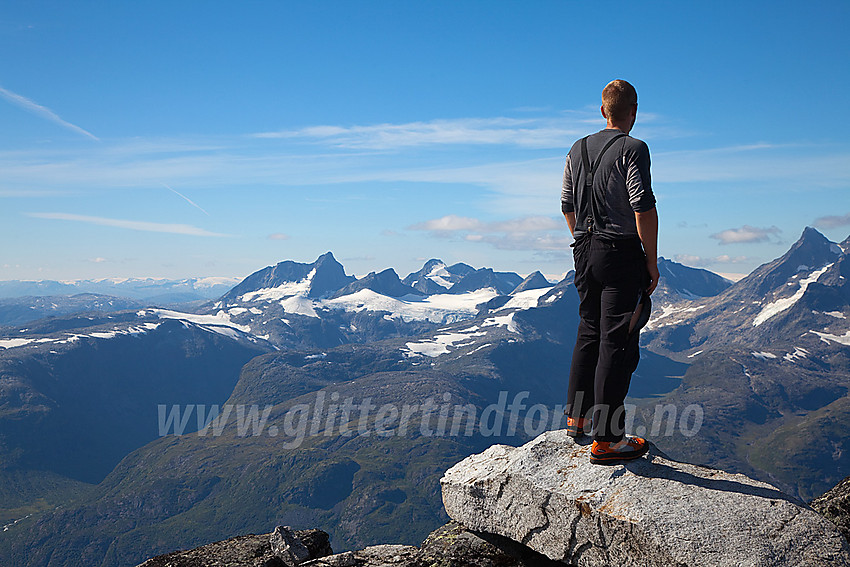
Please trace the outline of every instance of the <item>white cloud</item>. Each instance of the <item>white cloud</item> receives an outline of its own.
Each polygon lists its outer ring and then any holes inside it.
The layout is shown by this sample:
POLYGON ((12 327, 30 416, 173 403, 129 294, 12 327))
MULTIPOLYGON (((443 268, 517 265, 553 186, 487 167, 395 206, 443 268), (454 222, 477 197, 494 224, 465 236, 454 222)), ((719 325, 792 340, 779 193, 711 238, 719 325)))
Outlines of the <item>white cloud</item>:
POLYGON ((89 262, 94 263, 103 263, 107 262, 107 259, 102 257, 97 257, 89 259, 89 262))
POLYGON ((774 236, 780 234, 781 230, 775 226, 767 228, 761 228, 745 225, 739 228, 728 229, 711 235, 709 237, 718 240, 721 245, 730 244, 748 243, 767 242, 772 240, 774 236))
POLYGON ((387 123, 374 125, 335 126, 329 125, 313 126, 296 130, 287 130, 252 134, 254 138, 274 139, 278 138, 311 140, 342 148, 363 148, 383 150, 426 145, 513 145, 536 148, 569 146, 586 128, 580 118, 560 116, 541 118, 511 118, 505 117, 444 119, 396 124, 387 123))
POLYGON ((823 228, 835 228, 850 225, 850 213, 840 216, 826 216, 818 218, 814 222, 815 226, 823 228))
POLYGON ((287 240, 291 237, 287 234, 281 233, 272 233, 274 234, 269 234, 267 238, 270 240, 287 240))
POLYGON ((221 237, 230 235, 211 232, 194 226, 182 224, 171 224, 98 217, 64 213, 33 212, 25 214, 33 218, 73 221, 97 225, 141 231, 211 237, 221 237))
POLYGON ((49 109, 23 96, 0 87, 0 97, 4 98, 8 101, 34 114, 38 115, 62 126, 67 129, 83 135, 99 142, 99 138, 80 127, 66 121, 49 109))
POLYGON ((726 147, 652 153, 653 181, 668 183, 707 182, 718 181, 763 182, 767 180, 778 180, 811 189, 821 186, 842 186, 850 182, 850 157, 844 149, 837 151, 833 149, 808 145, 776 144, 751 144, 726 147))
POLYGON ((749 263, 751 259, 745 256, 738 256, 734 257, 727 255, 722 255, 711 257, 706 257, 684 254, 674 255, 674 260, 686 265, 704 267, 719 264, 742 264, 749 263))
POLYGON ((446 238, 458 238, 465 241, 485 243, 504 250, 534 250, 539 251, 568 250, 573 239, 567 232, 566 223, 550 217, 540 216, 528 216, 493 222, 484 222, 478 219, 453 215, 438 218, 411 225, 408 230, 430 231, 434 236, 446 238))
POLYGON ((423 230, 439 232, 450 232, 471 230, 475 230, 482 226, 482 222, 477 219, 452 215, 448 215, 440 218, 430 220, 415 224, 409 227, 410 230, 423 230))

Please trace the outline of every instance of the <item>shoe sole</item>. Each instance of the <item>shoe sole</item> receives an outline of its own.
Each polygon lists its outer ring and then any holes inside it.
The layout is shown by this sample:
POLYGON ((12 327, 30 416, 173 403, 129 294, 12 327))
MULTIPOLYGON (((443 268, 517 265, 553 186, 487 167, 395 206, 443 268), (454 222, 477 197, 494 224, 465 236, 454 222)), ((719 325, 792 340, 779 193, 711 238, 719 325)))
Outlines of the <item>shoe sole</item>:
POLYGON ((641 451, 631 452, 625 454, 621 453, 615 453, 597 456, 591 453, 590 460, 591 464, 607 465, 616 464, 621 461, 625 461, 634 460, 641 457, 647 453, 649 448, 647 443, 641 451))
POLYGON ((571 428, 569 427, 565 429, 567 435, 573 438, 577 438, 583 436, 587 434, 583 429, 579 428, 571 428))

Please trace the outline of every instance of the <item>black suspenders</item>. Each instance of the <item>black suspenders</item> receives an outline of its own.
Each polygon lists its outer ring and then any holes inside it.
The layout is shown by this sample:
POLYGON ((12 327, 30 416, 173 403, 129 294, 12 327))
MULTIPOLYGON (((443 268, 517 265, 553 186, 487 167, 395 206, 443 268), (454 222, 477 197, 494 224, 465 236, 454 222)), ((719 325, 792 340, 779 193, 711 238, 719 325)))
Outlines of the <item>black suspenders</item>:
POLYGON ((592 233, 594 226, 597 230, 604 229, 608 222, 606 211, 604 194, 594 190, 593 181, 595 174, 606 151, 619 139, 626 136, 626 134, 620 133, 611 138, 604 146, 594 163, 591 165, 588 155, 587 146, 587 136, 581 140, 581 154, 583 166, 585 173, 585 190, 590 199, 590 213, 587 219, 587 230, 592 233))

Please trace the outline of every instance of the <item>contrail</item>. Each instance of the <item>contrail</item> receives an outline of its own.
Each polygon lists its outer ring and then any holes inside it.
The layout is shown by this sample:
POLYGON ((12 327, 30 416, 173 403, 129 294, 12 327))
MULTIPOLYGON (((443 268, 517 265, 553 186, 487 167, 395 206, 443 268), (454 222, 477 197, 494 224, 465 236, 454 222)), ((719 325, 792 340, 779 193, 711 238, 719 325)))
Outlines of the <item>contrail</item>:
POLYGON ((209 237, 226 237, 231 235, 211 232, 191 225, 179 224, 172 224, 109 218, 63 213, 31 212, 24 215, 34 218, 73 221, 97 225, 128 229, 139 231, 177 234, 209 237))
POLYGON ((182 198, 190 204, 201 211, 208 216, 210 216, 208 212, 190 199, 181 193, 172 188, 163 182, 162 184, 164 187, 176 194, 182 198))
POLYGON ((22 96, 0 87, 0 95, 8 101, 21 107, 28 111, 41 116, 71 130, 84 135, 96 141, 100 141, 100 139, 94 135, 80 127, 66 121, 49 109, 32 101, 22 96))

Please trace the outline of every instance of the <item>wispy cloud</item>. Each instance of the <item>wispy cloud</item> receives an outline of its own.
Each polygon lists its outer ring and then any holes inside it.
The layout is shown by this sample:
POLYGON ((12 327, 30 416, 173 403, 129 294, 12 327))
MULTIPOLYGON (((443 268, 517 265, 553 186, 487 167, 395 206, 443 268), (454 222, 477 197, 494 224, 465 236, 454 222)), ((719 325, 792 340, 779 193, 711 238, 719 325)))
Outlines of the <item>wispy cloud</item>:
POLYGON ((296 130, 287 130, 252 134, 256 138, 283 138, 311 140, 342 148, 395 149, 428 145, 513 145, 537 148, 560 147, 571 144, 574 138, 582 133, 586 127, 581 119, 573 117, 525 118, 493 117, 483 118, 442 119, 398 124, 386 123, 374 125, 337 126, 331 125, 313 126, 296 130))
POLYGON ((718 240, 721 245, 747 243, 767 242, 772 241, 778 242, 777 235, 782 232, 778 227, 774 226, 767 228, 761 228, 745 225, 741 227, 729 229, 710 235, 710 238, 718 240))
POLYGON ((164 183, 162 184, 165 188, 182 198, 191 205, 196 208, 202 212, 209 217, 209 213, 204 209, 198 205, 193 201, 181 193, 164 183))
POLYGON ((850 225, 850 213, 839 216, 826 216, 818 218, 814 222, 815 226, 823 228, 836 228, 850 225))
POLYGON ((733 257, 729 255, 722 255, 711 257, 707 257, 683 254, 673 256, 674 260, 683 264, 702 267, 723 264, 744 264, 752 262, 751 258, 744 256, 737 256, 733 257))
POLYGON ((211 232, 194 226, 182 224, 171 224, 108 218, 64 213, 32 212, 25 215, 33 218, 79 222, 96 225, 140 231, 210 237, 222 237, 230 235, 211 232))
POLYGON ((850 157, 846 150, 798 144, 771 144, 759 143, 757 144, 652 153, 653 181, 668 183, 712 182, 761 182, 778 180, 786 184, 793 184, 808 190, 823 187, 845 186, 850 180, 850 157))
POLYGON ((286 240, 290 239, 290 235, 283 233, 271 233, 273 234, 269 234, 267 238, 270 240, 286 240))
POLYGON ((568 249, 572 239, 567 233, 566 224, 551 217, 539 216, 528 216, 493 222, 484 222, 478 219, 453 215, 442 217, 421 222, 410 226, 407 230, 426 231, 439 238, 454 238, 468 242, 485 243, 504 250, 563 251, 568 249))
POLYGON ((0 86, 0 96, 10 102, 32 113, 47 119, 65 128, 90 138, 99 142, 99 138, 86 130, 61 118, 50 109, 35 102, 23 96, 8 90, 0 86))

